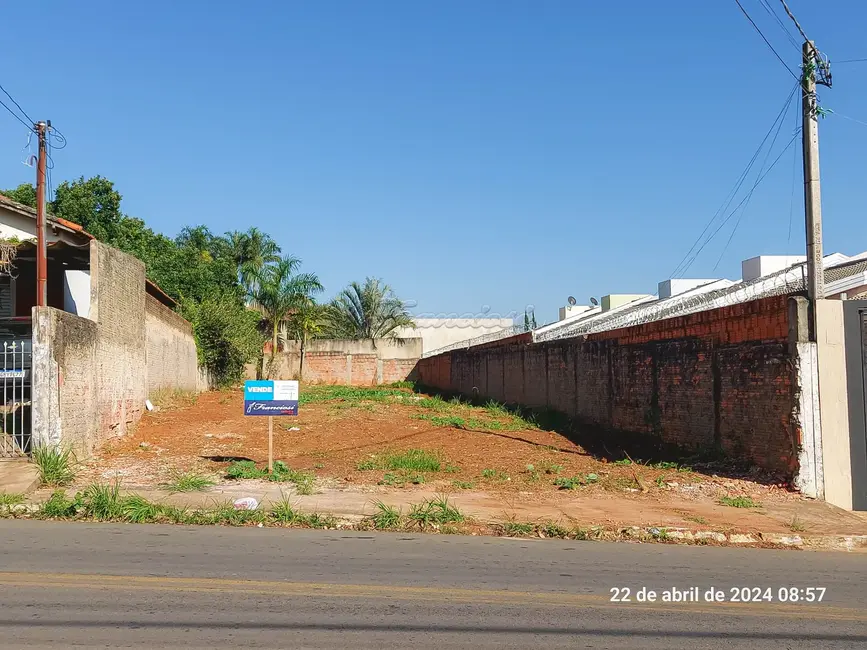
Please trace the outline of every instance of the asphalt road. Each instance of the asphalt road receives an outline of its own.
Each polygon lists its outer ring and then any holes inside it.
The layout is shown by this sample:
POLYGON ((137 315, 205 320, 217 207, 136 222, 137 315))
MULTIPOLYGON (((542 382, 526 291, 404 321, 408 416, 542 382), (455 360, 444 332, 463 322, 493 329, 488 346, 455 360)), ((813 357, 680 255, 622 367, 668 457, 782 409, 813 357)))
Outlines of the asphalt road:
POLYGON ((237 648, 475 648, 727 648, 867 648, 867 555, 560 541, 268 529, 81 524, 0 520, 0 648, 132 647, 237 648), (701 599, 710 587, 722 590, 728 602, 733 587, 771 587, 774 602, 736 603, 729 602, 661 603, 664 589, 698 587, 701 599), (779 603, 779 587, 825 587, 822 603, 779 603), (643 586, 658 592, 656 603, 635 603, 636 592, 643 586), (610 603, 613 587, 630 587, 632 602, 610 603))

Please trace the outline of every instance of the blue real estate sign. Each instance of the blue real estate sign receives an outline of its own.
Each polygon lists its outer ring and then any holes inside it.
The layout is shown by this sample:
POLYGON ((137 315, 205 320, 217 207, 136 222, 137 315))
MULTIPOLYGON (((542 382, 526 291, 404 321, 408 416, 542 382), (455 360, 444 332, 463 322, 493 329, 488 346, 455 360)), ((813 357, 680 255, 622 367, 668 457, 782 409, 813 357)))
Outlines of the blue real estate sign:
POLYGON ((296 416, 298 412, 298 406, 299 386, 298 381, 266 380, 247 380, 244 387, 244 414, 250 416, 296 416))

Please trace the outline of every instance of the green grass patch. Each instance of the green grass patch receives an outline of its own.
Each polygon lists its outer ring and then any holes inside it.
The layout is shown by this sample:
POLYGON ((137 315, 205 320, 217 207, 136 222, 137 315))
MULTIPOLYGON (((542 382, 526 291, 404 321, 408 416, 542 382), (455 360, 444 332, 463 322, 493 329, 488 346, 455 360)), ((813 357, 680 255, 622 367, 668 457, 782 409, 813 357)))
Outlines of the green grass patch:
POLYGON ((71 484, 75 478, 75 458, 70 448, 54 445, 33 448, 31 460, 38 468, 40 483, 45 486, 54 487, 60 487, 71 484))
POLYGON ((77 494, 74 500, 83 515, 94 519, 107 521, 123 519, 123 500, 120 494, 119 482, 108 484, 93 484, 89 486, 82 492, 77 494))
POLYGON ((41 504, 37 513, 41 518, 56 519, 64 519, 74 517, 77 513, 77 505, 75 500, 68 497, 63 489, 58 489, 53 491, 49 498, 41 504))
POLYGON ((407 389, 411 391, 414 391, 416 387, 416 383, 413 381, 396 381, 388 384, 387 388, 400 389, 407 389))
POLYGON ((400 509, 386 504, 381 501, 376 501, 374 505, 376 512, 368 518, 376 530, 391 530, 400 528, 403 520, 402 514, 400 509))
POLYGON ((268 476, 267 469, 260 469, 253 460, 245 460, 243 461, 235 461, 226 469, 226 478, 233 479, 260 479, 268 476))
POLYGON ((434 415, 423 413, 411 416, 415 419, 427 421, 436 426, 443 427, 450 427, 462 429, 467 428, 467 420, 463 417, 451 415, 434 415))
POLYGON ((468 490, 474 488, 475 484, 471 481, 465 481, 455 480, 451 482, 455 488, 468 490))
POLYGON ((273 482, 288 482, 294 484, 297 492, 303 495, 312 494, 314 490, 315 476, 310 472, 292 469, 283 461, 274 461, 273 471, 269 472, 266 468, 259 468, 253 460, 234 461, 227 469, 226 478, 238 480, 243 479, 266 479, 273 482))
POLYGON ((485 479, 494 480, 504 481, 509 479, 509 475, 504 472, 489 468, 482 469, 481 477, 485 479))
POLYGON ((565 490, 573 490, 583 486, 598 482, 599 478, 597 474, 593 473, 591 473, 584 475, 578 475, 570 477, 559 477, 554 481, 554 485, 560 489, 565 490))
POLYGON ((631 459, 626 458, 625 458, 614 461, 613 464, 619 466, 628 466, 633 464, 631 459))
POLYGON ((411 504, 408 519, 422 528, 435 525, 451 524, 464 522, 466 518, 459 509, 450 503, 446 497, 438 497, 426 500, 419 504, 411 504))
POLYGON ((503 534, 507 536, 527 536, 533 534, 536 528, 536 527, 533 523, 527 522, 508 521, 502 524, 503 534))
POLYGON ((170 478, 163 486, 173 493, 183 493, 188 492, 203 491, 216 484, 213 479, 203 474, 193 471, 181 471, 177 470, 172 473, 170 478))
POLYGON ((755 508, 762 507, 760 503, 754 501, 751 497, 745 496, 731 497, 725 496, 719 499, 719 503, 722 505, 738 508, 755 508))
POLYGON ((346 402, 355 403, 366 401, 381 402, 390 401, 403 398, 409 395, 408 391, 402 388, 378 387, 337 386, 329 385, 325 386, 306 386, 299 396, 299 404, 309 404, 341 400, 346 402))
POLYGON ((404 470, 401 470, 396 472, 389 472, 385 473, 382 479, 378 483, 379 485, 394 486, 402 486, 408 483, 416 485, 425 484, 425 475, 418 473, 411 473, 404 470))
POLYGON ((20 493, 4 493, 0 493, 0 508, 7 508, 24 503, 25 499, 25 495, 20 493))
MULTIPOLYGON (((359 471, 384 470, 422 473, 429 472, 438 472, 443 469, 444 463, 440 454, 421 449, 410 449, 403 451, 391 452, 380 455, 374 455, 359 462, 356 466, 359 471)), ((446 465, 446 471, 459 471, 459 468, 450 469, 455 466, 446 465)))
POLYGON ((539 529, 545 536, 551 538, 567 538, 569 535, 569 530, 566 528, 555 522, 546 522, 539 527, 539 529))

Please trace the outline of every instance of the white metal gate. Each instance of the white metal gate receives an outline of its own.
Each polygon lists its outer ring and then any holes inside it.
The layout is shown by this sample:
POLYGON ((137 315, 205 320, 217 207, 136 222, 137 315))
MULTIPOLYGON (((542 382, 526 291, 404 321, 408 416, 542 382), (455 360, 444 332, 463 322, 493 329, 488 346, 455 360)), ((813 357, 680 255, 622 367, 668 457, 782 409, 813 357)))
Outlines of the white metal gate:
POLYGON ((1 334, 2 346, 0 350, 0 387, 2 394, 0 429, 0 458, 12 458, 28 455, 31 450, 31 399, 32 365, 32 338, 6 332, 1 334))

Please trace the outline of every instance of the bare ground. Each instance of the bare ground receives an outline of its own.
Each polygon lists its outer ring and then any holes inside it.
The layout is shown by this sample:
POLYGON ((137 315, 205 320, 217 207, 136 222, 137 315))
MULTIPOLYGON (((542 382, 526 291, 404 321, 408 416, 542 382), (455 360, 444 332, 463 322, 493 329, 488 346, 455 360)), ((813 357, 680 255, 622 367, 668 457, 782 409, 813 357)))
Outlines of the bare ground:
MULTIPOLYGON (((349 511, 374 498, 397 504, 416 501, 433 492, 450 492, 458 502, 489 513, 531 519, 541 517, 579 519, 586 523, 653 524, 719 527, 749 531, 784 531, 858 534, 867 532, 867 520, 820 503, 812 502, 756 471, 739 476, 716 474, 714 466, 675 467, 645 463, 620 464, 592 454, 561 432, 536 427, 499 409, 443 402, 438 404, 409 391, 381 398, 334 397, 326 388, 303 387, 313 401, 301 407, 299 416, 274 418, 274 456, 295 470, 306 470, 316 475, 316 495, 304 498, 339 510, 341 498, 349 511), (440 455, 442 471, 421 473, 422 484, 411 483, 418 474, 358 469, 387 453, 418 448, 440 455), (721 497, 751 497, 762 508, 734 508, 718 504, 721 497), (554 483, 573 476, 579 479, 576 489, 562 489, 554 483)), ((157 489, 175 470, 193 470, 213 476, 219 483, 210 491, 227 494, 276 487, 260 481, 235 482, 220 478, 233 459, 250 459, 262 465, 267 461, 267 418, 243 416, 241 391, 213 392, 147 414, 133 434, 107 442, 78 477, 81 484, 118 478, 126 488, 157 489)))

